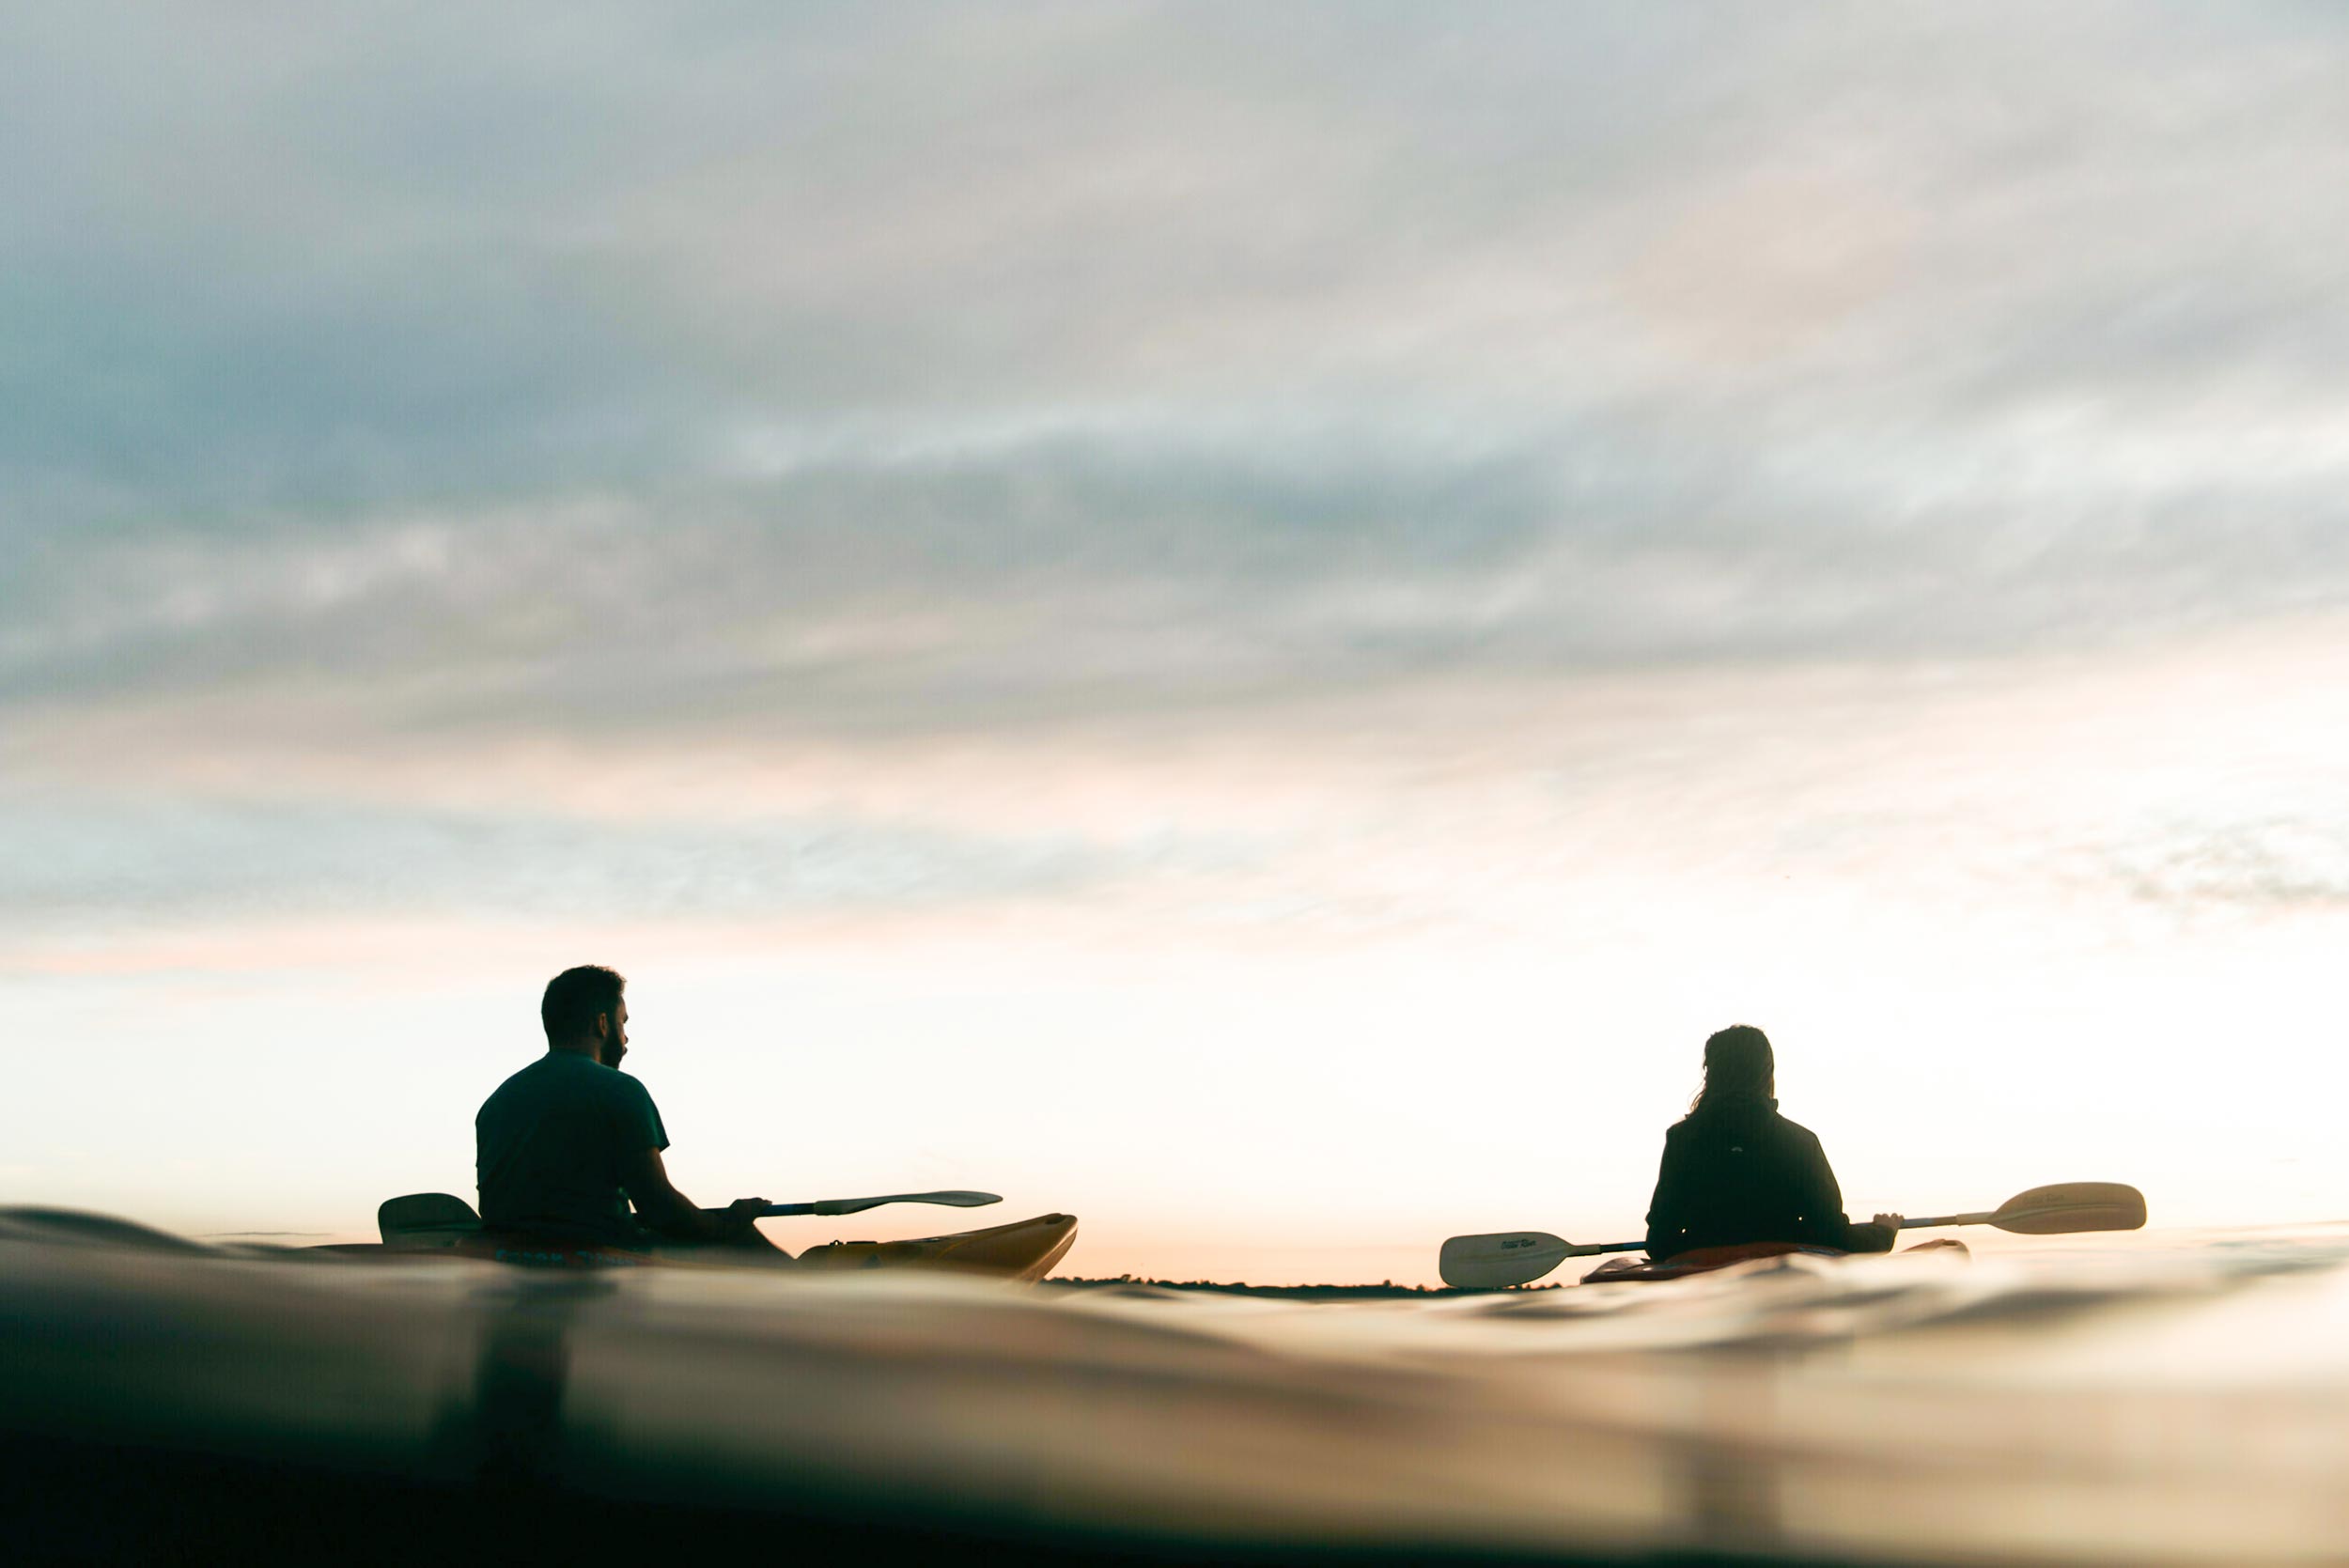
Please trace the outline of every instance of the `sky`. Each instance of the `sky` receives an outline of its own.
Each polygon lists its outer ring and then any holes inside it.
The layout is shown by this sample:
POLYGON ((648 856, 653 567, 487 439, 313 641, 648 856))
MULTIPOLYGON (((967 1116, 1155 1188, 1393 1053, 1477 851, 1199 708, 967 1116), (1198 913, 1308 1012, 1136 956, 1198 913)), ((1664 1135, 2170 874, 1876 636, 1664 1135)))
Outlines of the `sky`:
MULTIPOLYGON (((702 1203, 972 1186, 1084 1222, 1066 1272, 1428 1282, 1442 1236, 1530 1226, 1594 1241, 1638 1235, 1664 1128, 1687 1105, 1708 1032, 1750 1021, 1778 1042, 1781 1109, 1821 1134, 1855 1214, 1978 1209, 2041 1181, 2132 1181, 2160 1225, 2256 1225, 2349 1216, 2338 957, 2349 930, 2349 22, 2326 7, 665 5, 0 8, 0 992, 16 1091, 0 1100, 0 1199, 105 1210, 188 1233, 365 1237, 384 1196, 472 1188, 472 1111, 538 1048, 537 994, 557 969, 600 961, 630 977, 631 1058, 672 1132, 671 1174, 702 1203)), ((981 1217, 904 1207, 859 1217, 856 1235, 914 1235, 981 1217)), ((786 1248, 832 1239, 839 1222, 770 1221, 786 1248)))

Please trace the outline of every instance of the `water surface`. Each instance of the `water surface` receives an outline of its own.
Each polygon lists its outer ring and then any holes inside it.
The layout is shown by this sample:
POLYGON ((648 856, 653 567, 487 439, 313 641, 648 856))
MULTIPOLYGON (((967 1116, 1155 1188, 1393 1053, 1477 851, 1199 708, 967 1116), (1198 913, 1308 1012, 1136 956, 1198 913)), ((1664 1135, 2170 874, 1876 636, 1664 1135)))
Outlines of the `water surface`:
POLYGON ((1992 1255, 1779 1262, 1685 1281, 1319 1305, 1130 1286, 1044 1291, 913 1273, 817 1278, 650 1269, 568 1275, 448 1259, 373 1264, 59 1230, 27 1218, 0 1222, 0 1503, 35 1557, 149 1558, 164 1544, 196 1558, 331 1538, 344 1558, 509 1557, 517 1542, 789 1538, 818 1556, 884 1542, 1020 1561, 1121 1555, 1915 1562, 2288 1562, 2338 1560, 2349 1545, 2349 1229, 2141 1236, 1992 1255))

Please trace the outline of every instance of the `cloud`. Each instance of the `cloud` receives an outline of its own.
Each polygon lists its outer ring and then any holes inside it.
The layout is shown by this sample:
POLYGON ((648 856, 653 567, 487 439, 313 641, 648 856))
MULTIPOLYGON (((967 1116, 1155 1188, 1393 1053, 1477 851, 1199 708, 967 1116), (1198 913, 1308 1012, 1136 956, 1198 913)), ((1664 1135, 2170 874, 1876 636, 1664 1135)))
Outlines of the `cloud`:
POLYGON ((771 815, 756 821, 591 820, 544 812, 460 812, 412 807, 154 800, 123 793, 45 799, 19 794, 9 800, 11 825, 40 851, 0 858, 0 927, 49 938, 128 920, 177 925, 245 924, 332 912, 342 921, 469 909, 524 919, 685 921, 916 910, 1076 896, 1136 877, 1247 864, 1252 853, 1245 844, 1156 833, 1116 839, 1073 831, 979 834, 832 815, 771 815))
POLYGON ((727 8, 515 9, 461 29, 393 8, 124 30, 57 13, 13 16, 0 43, 0 237, 12 261, 0 284, 0 702, 10 709, 331 686, 385 725, 944 730, 1307 700, 1466 670, 1509 678, 1661 663, 1998 654, 2339 605, 2349 594, 2340 377, 2349 317, 2331 282, 2349 219, 2299 194, 2349 176, 2340 25, 2301 9, 2239 11, 2149 31, 2127 10, 1694 12, 1078 8, 761 12, 727 8))
POLYGON ((2110 846, 2104 852, 2108 872, 2140 901, 2183 911, 2244 910, 2268 914, 2349 911, 2349 825, 2329 816, 2257 818, 2218 825, 2179 826, 2163 834, 2110 846))
MULTIPOLYGON (((18 708, 335 686, 388 725, 591 733, 599 726, 708 733, 754 722, 778 735, 959 730, 1126 713, 1136 705, 1252 706, 1348 694, 1438 675, 1520 678, 1692 661, 1981 656, 2326 605, 2349 583, 2349 534, 2320 482, 2292 475, 2265 509, 2214 486, 2111 520, 2101 509, 2137 502, 2138 487, 2016 467, 1885 513, 1892 493, 1811 453, 1671 461, 1653 438, 1560 430, 1551 441, 1465 455, 1414 448, 1408 432, 1288 433, 1265 442, 1150 431, 1059 433, 907 460, 851 454, 660 499, 589 496, 318 528, 294 519, 212 538, 146 533, 33 555, 0 590, 0 700, 18 708)), ((1933 486, 1934 453, 1909 461, 1910 484, 1933 486)))

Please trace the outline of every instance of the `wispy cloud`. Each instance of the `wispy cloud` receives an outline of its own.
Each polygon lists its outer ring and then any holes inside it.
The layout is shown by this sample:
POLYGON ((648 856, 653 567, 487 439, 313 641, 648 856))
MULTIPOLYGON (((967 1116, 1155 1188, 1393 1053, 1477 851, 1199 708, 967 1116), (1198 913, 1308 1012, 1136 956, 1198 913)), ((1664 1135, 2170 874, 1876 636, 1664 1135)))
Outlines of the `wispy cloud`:
POLYGON ((2180 825, 2167 832, 2111 846, 2105 852, 2108 870, 2137 897, 2179 910, 2204 911, 2237 908, 2273 914, 2349 910, 2349 824, 2328 815, 2321 818, 2263 818, 2219 825, 2180 825))
MULTIPOLYGON (((2051 648, 2143 644, 2349 604, 2349 422, 2339 412, 2349 310, 2334 283, 2349 214, 2306 195, 2349 178, 2349 27, 2301 7, 2247 8, 2144 23, 2131 9, 1652 9, 1058 7, 752 11, 727 7, 513 8, 458 26, 391 8, 119 27, 57 9, 0 19, 0 772, 49 848, 0 871, 12 908, 351 898, 396 906, 443 876, 518 907, 649 892, 712 910, 822 898, 994 896, 1146 874, 1149 811, 1054 836, 934 795, 879 814, 810 796, 714 820, 675 808, 675 779, 739 756, 844 747, 938 778, 956 746, 1075 746, 1157 724, 1155 746, 1266 745, 1313 721, 1334 756, 1350 724, 1416 759, 1470 740, 1427 713, 1489 690, 1509 722, 1579 684, 1601 708, 1646 671, 2016 660, 2051 648), (353 778, 493 775, 529 745, 671 768, 670 795, 579 828, 569 801, 533 820, 509 788, 428 790, 404 804, 353 778), (39 792, 97 781, 122 800, 69 810, 39 792), (199 778, 203 804, 137 802, 199 778)), ((1546 779, 1614 744, 1672 759, 1570 705, 1558 741, 1486 760, 1546 779)), ((1909 808, 1823 798, 1788 841, 1848 843, 1909 808)), ((2200 888, 2211 864, 2161 850, 2132 876, 2200 888)))
POLYGON ((287 675, 440 691, 446 722, 957 726, 1355 688, 1446 670, 1991 651, 2341 603, 2349 592, 2339 373, 2349 314, 2331 284, 2349 220, 2298 194, 2349 176, 2341 28, 2307 9, 2263 7, 2146 28, 2130 12, 1767 13, 1291 11, 1033 7, 976 21, 947 11, 509 13, 463 36, 389 8, 317 22, 117 30, 55 13, 14 17, 0 79, 0 170, 10 185, 0 382, 0 701, 89 702, 287 675))
POLYGON ((549 814, 513 815, 288 804, 247 805, 83 797, 70 801, 11 800, 8 815, 39 842, 39 853, 0 857, 0 929, 46 934, 129 922, 279 922, 320 914, 354 920, 479 909, 507 918, 706 922, 819 911, 900 910, 1078 896, 1120 879, 1244 869, 1254 855, 1248 844, 1158 833, 1116 841, 1081 833, 958 835, 924 825, 814 818, 724 822, 591 821, 549 814))

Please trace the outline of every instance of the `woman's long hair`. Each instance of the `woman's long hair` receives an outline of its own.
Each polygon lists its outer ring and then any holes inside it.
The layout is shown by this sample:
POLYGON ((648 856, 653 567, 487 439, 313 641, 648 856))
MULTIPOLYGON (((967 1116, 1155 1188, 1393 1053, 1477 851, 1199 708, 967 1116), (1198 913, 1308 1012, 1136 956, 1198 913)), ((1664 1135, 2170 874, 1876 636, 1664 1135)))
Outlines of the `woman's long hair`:
POLYGON ((1716 1032, 1706 1040, 1703 1057, 1704 1078, 1703 1087, 1690 1103, 1689 1113, 1693 1115, 1707 1106, 1738 1099, 1769 1102, 1774 1096, 1774 1057, 1770 1042, 1761 1029, 1738 1024, 1716 1032))

